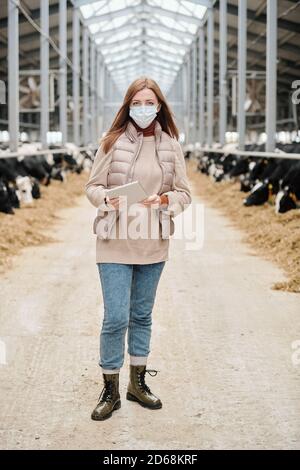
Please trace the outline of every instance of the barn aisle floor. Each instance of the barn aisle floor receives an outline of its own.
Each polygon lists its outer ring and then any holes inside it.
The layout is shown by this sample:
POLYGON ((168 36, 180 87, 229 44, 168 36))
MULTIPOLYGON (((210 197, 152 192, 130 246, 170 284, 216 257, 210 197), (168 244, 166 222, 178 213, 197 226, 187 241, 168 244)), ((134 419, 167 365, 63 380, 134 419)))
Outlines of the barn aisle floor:
MULTIPOLYGON (((153 315, 152 349, 147 367, 161 371, 156 376, 147 378, 148 386, 163 400, 162 410, 147 410, 125 399, 128 373, 128 356, 121 372, 122 407, 106 422, 93 422, 89 417, 103 386, 98 363, 98 342, 102 313, 102 299, 97 269, 94 259, 95 239, 92 233, 92 222, 95 210, 83 195, 76 207, 60 210, 61 220, 51 231, 59 241, 43 246, 26 248, 14 263, 14 268, 1 277, 0 340, 6 348, 6 363, 0 365, 1 390, 0 425, 0 448, 5 449, 199 449, 300 448, 300 355, 293 348, 300 339, 300 295, 270 289, 271 282, 285 280, 282 272, 274 265, 255 256, 241 240, 241 235, 217 210, 204 206, 205 238, 203 249, 197 251, 185 251, 185 240, 171 240, 170 259, 166 264, 158 289, 153 315)), ((202 201, 194 196, 194 203, 202 201)))

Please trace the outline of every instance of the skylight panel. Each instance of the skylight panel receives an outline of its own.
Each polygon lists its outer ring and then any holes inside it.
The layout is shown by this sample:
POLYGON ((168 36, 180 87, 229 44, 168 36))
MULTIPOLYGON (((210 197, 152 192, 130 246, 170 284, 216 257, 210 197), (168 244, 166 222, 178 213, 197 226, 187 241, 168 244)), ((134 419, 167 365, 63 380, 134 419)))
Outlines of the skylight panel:
POLYGON ((87 4, 80 7, 81 12, 84 18, 88 18, 94 15, 95 13, 100 14, 108 13, 109 11, 109 5, 108 7, 109 2, 108 2, 99 1, 92 4, 87 4))
POLYGON ((114 18, 110 21, 101 26, 101 31, 103 31, 104 32, 113 28, 117 28, 122 26, 123 25, 132 18, 133 18, 134 15, 131 13, 132 14, 125 15, 121 17, 116 17, 114 18))
POLYGON ((106 56, 109 56, 111 54, 120 53, 124 51, 128 51, 130 49, 134 48, 138 48, 140 44, 140 41, 134 41, 130 44, 130 48, 127 43, 125 44, 121 44, 114 46, 110 46, 109 49, 105 47, 102 51, 106 56))

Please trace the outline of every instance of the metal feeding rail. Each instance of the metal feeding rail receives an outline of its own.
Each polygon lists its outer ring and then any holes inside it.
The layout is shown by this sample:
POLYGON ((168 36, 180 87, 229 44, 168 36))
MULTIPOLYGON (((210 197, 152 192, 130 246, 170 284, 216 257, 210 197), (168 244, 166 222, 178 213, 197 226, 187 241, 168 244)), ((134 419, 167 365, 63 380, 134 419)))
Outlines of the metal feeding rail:
POLYGON ((244 156, 260 157, 273 158, 283 158, 300 159, 300 154, 298 153, 289 153, 279 152, 281 153, 273 152, 265 152, 251 151, 233 150, 229 150, 221 148, 215 149, 210 147, 206 148, 205 147, 201 147, 196 149, 204 152, 214 153, 229 154, 244 156))

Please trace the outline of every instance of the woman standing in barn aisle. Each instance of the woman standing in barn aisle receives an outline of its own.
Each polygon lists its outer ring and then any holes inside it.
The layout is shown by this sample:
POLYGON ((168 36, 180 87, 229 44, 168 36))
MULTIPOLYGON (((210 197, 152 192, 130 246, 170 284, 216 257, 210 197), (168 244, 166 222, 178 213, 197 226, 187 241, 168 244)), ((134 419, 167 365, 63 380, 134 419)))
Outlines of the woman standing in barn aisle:
POLYGON ((145 382, 145 373, 156 375, 157 371, 146 368, 151 336, 152 314, 158 283, 168 257, 169 238, 174 232, 174 217, 185 210, 191 204, 191 194, 186 172, 185 160, 178 138, 178 130, 174 122, 172 113, 157 83, 150 78, 142 77, 134 81, 127 90, 123 102, 109 130, 102 139, 94 160, 89 179, 85 187, 87 198, 99 211, 94 223, 94 231, 97 235, 96 244, 96 259, 102 290, 104 306, 104 316, 100 338, 100 357, 99 364, 102 369, 104 386, 90 418, 97 420, 103 420, 111 416, 113 411, 121 407, 119 388, 119 373, 124 361, 125 337, 128 328, 128 352, 130 356, 130 372, 126 398, 150 409, 162 408, 161 400, 153 394, 145 382), (120 198, 109 199, 106 190, 135 180, 139 180, 149 197, 139 203, 123 206, 124 199, 120 198), (143 232, 142 237, 131 236, 133 225, 136 231, 136 225, 147 227, 143 232), (132 216, 132 206, 135 212, 138 216, 132 216))

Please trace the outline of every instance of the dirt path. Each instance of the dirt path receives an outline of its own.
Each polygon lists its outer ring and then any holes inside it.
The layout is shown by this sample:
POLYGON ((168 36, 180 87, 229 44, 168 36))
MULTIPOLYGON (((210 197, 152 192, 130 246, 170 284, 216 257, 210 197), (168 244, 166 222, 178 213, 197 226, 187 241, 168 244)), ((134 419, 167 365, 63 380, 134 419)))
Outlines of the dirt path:
MULTIPOLYGON (((90 421, 90 413, 102 388, 102 381, 98 364, 98 339, 102 313, 102 299, 94 255, 94 236, 91 230, 94 209, 83 195, 77 207, 60 210, 61 219, 50 232, 61 241, 47 245, 26 248, 16 260, 14 269, 1 276, 0 340, 6 348, 6 364, 0 365, 1 398, 0 417, 0 448, 67 449, 81 448, 100 449, 141 449, 300 448, 300 366, 292 362, 292 343, 300 339, 300 295, 269 289, 274 278, 285 280, 281 270, 271 263, 255 256, 241 240, 241 235, 217 210, 205 207, 205 241, 203 250, 184 251, 184 241, 172 240, 169 260, 162 275, 154 310, 152 346, 148 367, 160 370, 157 376, 148 378, 147 383, 163 402, 162 410, 147 410, 125 399, 128 371, 128 356, 121 374, 122 408, 104 423, 90 421)), ((196 196, 193 202, 202 202, 196 196)))

